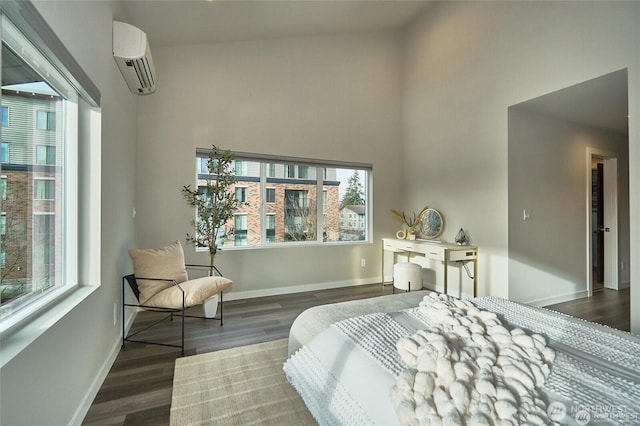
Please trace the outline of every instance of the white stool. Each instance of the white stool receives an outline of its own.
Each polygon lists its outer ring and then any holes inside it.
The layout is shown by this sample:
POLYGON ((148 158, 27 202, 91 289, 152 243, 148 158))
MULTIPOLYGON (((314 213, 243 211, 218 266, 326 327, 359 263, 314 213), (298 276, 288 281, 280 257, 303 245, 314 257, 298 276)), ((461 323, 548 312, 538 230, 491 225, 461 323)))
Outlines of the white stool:
POLYGON ((395 288, 406 291, 422 290, 422 267, 416 263, 406 262, 399 262, 394 265, 393 285, 395 291, 395 288))

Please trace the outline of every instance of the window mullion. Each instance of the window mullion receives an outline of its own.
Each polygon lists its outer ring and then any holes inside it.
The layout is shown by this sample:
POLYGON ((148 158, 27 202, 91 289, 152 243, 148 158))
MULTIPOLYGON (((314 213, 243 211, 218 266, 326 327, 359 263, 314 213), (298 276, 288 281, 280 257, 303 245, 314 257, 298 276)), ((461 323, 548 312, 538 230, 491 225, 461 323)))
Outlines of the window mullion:
POLYGON ((322 243, 323 241, 324 222, 323 213, 324 204, 322 195, 323 185, 322 167, 316 167, 316 205, 317 209, 316 214, 316 237, 317 242, 322 243))
POLYGON ((260 225, 260 241, 258 245, 262 246, 266 245, 267 241, 267 236, 266 205, 266 181, 267 163, 263 162, 260 162, 260 225))

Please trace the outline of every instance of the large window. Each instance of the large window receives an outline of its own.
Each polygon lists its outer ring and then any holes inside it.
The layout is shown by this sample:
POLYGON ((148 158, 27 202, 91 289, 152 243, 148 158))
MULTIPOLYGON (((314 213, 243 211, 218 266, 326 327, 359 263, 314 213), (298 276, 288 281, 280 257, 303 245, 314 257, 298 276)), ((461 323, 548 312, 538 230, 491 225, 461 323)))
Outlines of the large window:
MULTIPOLYGON (((371 221, 369 201, 370 197, 371 165, 281 158, 259 155, 236 153, 235 169, 237 181, 234 191, 236 198, 249 204, 227 224, 227 231, 234 230, 222 244, 221 248, 244 247, 272 247, 296 244, 327 244, 370 241, 369 225, 371 221), (341 220, 348 214, 351 220, 341 220)), ((196 171, 199 180, 197 184, 203 187, 206 177, 207 150, 198 150, 196 154, 196 171)))
POLYGON ((2 181, 0 262, 2 266, 0 280, 0 331, 15 327, 28 327, 30 315, 41 315, 48 304, 64 300, 72 293, 66 291, 79 285, 79 272, 93 280, 96 276, 88 266, 95 258, 96 249, 88 243, 96 228, 96 221, 90 217, 95 210, 95 196, 99 197, 99 182, 80 185, 79 161, 86 162, 86 176, 101 168, 90 150, 77 142, 86 139, 84 146, 99 150, 99 137, 95 131, 99 116, 100 93, 44 22, 30 2, 2 1, 1 5, 2 61, 2 163, 0 167, 2 181), (80 204, 79 187, 92 189, 80 192, 88 197, 80 204), (77 230, 81 217, 86 231, 82 236, 77 230), (83 250, 83 255, 87 262, 79 263, 79 244, 83 250), (87 132, 79 133, 80 127, 87 132))
POLYGON ((66 187, 68 167, 74 167, 62 153, 67 149, 73 149, 75 138, 69 133, 73 130, 63 127, 54 132, 56 113, 70 120, 66 122, 71 124, 72 111, 77 110, 77 97, 58 72, 42 58, 38 58, 39 68, 31 68, 30 55, 39 55, 22 45, 16 46, 17 41, 22 39, 20 33, 3 19, 2 61, 3 67, 2 106, 12 111, 13 126, 3 128, 3 198, 2 205, 4 234, 2 240, 2 255, 4 262, 0 280, 0 318, 8 315, 17 308, 58 286, 64 286, 68 277, 63 255, 68 242, 66 209, 76 197, 75 192, 66 187), (44 135, 34 133, 30 128, 34 120, 38 129, 52 130, 44 135), (5 80, 5 64, 11 64, 12 71, 5 80), (29 202, 33 199, 54 201, 45 203, 29 202), (59 159, 55 153, 59 149, 59 159))

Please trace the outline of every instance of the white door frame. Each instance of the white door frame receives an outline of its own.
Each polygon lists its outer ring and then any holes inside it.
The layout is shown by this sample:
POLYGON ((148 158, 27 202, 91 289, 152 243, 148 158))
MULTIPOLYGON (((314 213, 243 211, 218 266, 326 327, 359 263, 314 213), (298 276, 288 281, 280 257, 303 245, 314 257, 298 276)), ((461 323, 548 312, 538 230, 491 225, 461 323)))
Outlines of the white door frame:
POLYGON ((593 292, 592 217, 592 162, 593 158, 604 160, 604 198, 603 202, 605 215, 604 219, 605 227, 609 228, 609 232, 605 232, 605 247, 604 256, 605 280, 604 284, 606 288, 619 289, 618 264, 618 212, 617 157, 615 153, 594 148, 586 147, 586 205, 587 215, 586 231, 587 283, 588 295, 592 296, 593 292))

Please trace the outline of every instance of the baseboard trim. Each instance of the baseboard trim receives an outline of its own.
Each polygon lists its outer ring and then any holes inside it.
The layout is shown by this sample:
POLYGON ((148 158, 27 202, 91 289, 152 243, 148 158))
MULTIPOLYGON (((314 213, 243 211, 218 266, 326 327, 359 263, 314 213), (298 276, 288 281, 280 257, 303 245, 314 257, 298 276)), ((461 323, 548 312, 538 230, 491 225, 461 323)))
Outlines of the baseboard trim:
MULTIPOLYGON (((95 378, 88 390, 84 398, 76 411, 69 424, 74 425, 81 426, 88 413, 95 398, 100 389, 101 388, 121 349, 122 343, 122 337, 120 334, 117 341, 114 344, 112 348, 95 378)), ((128 332, 134 321, 138 311, 134 311, 129 317, 126 323, 125 332, 128 332)))
POLYGON ((582 298, 588 297, 588 290, 581 290, 576 292, 551 297, 547 298, 534 300, 521 302, 522 303, 535 306, 542 307, 557 304, 574 300, 582 298))
POLYGON ((259 290, 238 291, 234 291, 224 294, 224 300, 227 301, 248 299, 262 297, 311 291, 326 290, 330 289, 372 284, 380 283, 380 277, 375 277, 373 278, 367 278, 352 280, 338 281, 319 283, 282 287, 271 288, 259 290))
POLYGON ((70 422, 71 425, 76 425, 81 426, 96 396, 115 361, 120 351, 121 341, 117 341, 113 346, 101 368, 98 374, 87 391, 84 398, 75 413, 70 422))

